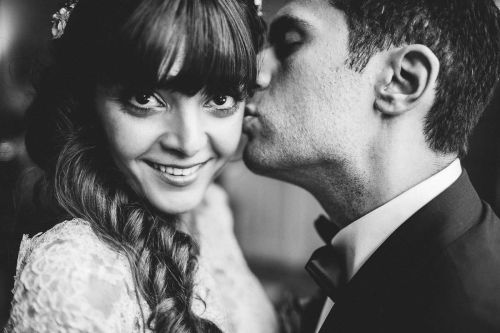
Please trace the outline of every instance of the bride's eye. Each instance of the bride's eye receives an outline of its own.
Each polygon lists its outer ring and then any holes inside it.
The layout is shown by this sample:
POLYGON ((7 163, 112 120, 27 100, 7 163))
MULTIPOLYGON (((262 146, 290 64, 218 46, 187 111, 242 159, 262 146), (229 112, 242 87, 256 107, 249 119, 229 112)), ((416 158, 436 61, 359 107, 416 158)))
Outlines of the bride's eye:
POLYGON ((143 90, 145 91, 133 92, 124 92, 121 97, 120 100, 123 106, 126 111, 138 116, 144 116, 148 115, 152 113, 159 112, 168 109, 168 105, 165 101, 160 95, 153 91, 143 90))
POLYGON ((237 103, 233 97, 225 95, 217 95, 219 96, 214 96, 208 103, 209 106, 212 106, 218 108, 228 108, 233 106, 237 103))
POLYGON ((228 116, 233 114, 237 111, 238 107, 238 101, 234 97, 227 95, 216 95, 211 98, 206 104, 206 105, 210 110, 212 112, 217 116, 222 117, 228 116))
POLYGON ((166 104, 160 96, 155 93, 151 92, 140 92, 132 94, 127 100, 127 103, 134 108, 145 112, 165 108, 166 104))

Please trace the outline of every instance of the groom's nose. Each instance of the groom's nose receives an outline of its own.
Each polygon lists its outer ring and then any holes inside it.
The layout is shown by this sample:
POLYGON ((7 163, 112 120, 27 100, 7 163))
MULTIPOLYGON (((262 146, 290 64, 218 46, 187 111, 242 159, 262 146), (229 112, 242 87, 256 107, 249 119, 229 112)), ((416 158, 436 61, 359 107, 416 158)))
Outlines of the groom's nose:
POLYGON ((275 69, 277 64, 273 50, 271 47, 267 47, 258 54, 259 69, 256 81, 256 86, 257 90, 262 90, 268 88, 271 82, 272 78, 272 74, 275 69))

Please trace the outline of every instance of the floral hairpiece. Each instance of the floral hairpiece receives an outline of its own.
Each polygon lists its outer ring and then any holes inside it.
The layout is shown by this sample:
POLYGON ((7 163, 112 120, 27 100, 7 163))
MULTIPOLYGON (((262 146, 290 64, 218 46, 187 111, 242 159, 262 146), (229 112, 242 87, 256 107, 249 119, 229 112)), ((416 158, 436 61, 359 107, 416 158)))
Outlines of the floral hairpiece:
MULTIPOLYGON (((70 16, 78 1, 79 0, 68 0, 62 8, 58 11, 52 15, 52 39, 58 39, 64 34, 64 30, 66 26, 70 16)), ((254 0, 254 4, 256 7, 258 15, 261 16, 263 15, 262 8, 262 4, 263 0, 254 0)))
POLYGON ((78 0, 68 0, 62 8, 58 11, 52 15, 52 39, 56 39, 60 38, 64 34, 64 30, 68 21, 72 11, 77 4, 78 0))

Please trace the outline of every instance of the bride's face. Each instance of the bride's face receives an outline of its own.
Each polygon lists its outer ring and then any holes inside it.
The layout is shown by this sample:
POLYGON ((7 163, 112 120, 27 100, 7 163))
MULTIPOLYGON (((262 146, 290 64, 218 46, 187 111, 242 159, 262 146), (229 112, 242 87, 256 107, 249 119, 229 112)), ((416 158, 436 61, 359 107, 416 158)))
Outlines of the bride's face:
POLYGON ((96 96, 97 111, 107 137, 109 149, 114 161, 125 176, 129 185, 155 207, 161 211, 172 214, 182 213, 190 210, 200 203, 207 188, 216 175, 232 156, 237 149, 241 134, 243 111, 243 102, 235 100, 232 96, 204 96, 201 92, 191 97, 181 93, 163 90, 123 92, 118 89, 99 89, 96 96))

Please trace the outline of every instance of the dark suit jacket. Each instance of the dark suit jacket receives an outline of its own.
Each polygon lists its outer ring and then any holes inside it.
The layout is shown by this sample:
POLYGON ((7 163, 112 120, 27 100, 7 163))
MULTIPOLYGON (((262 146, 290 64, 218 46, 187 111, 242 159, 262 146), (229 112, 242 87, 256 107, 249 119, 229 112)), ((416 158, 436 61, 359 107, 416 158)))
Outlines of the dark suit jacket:
MULTIPOLYGON (((412 332, 467 333, 500 332, 500 221, 489 206, 479 198, 465 171, 456 182, 415 214, 394 232, 362 267, 345 288, 341 289, 334 306, 321 329, 320 333, 401 333, 412 332)), ((315 327, 310 326, 303 331, 312 333, 315 327)))

